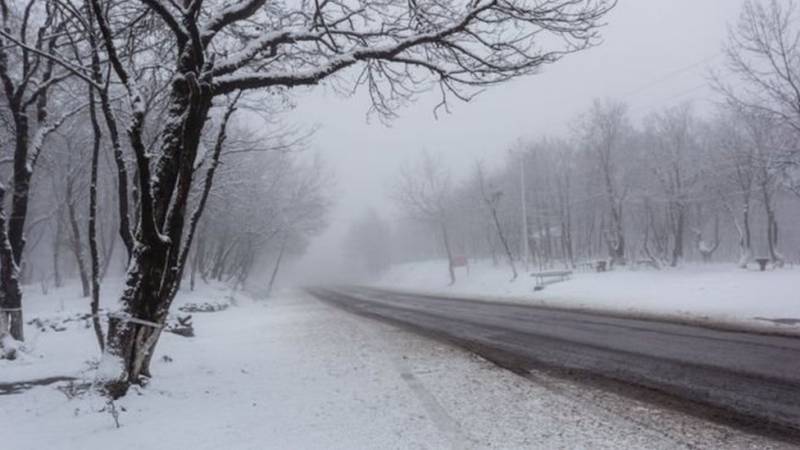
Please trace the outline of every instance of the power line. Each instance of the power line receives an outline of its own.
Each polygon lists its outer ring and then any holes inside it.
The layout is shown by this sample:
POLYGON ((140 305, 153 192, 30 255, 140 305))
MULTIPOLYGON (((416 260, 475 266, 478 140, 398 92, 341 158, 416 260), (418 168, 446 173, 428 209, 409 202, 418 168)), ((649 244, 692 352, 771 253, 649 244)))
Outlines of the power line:
MULTIPOLYGON (((668 98, 654 105, 642 105, 629 108, 629 111, 634 111, 642 113, 648 112, 663 108, 666 105, 672 104, 677 100, 701 89, 709 87, 709 83, 704 83, 685 90, 679 91, 673 94, 670 94, 668 98)), ((710 100, 709 98, 703 98, 701 100, 710 100)))
POLYGON ((620 95, 620 97, 625 98, 631 97, 649 89, 673 78, 676 76, 701 66, 721 56, 723 52, 719 51, 714 54, 704 58, 691 64, 674 70, 652 81, 620 95))

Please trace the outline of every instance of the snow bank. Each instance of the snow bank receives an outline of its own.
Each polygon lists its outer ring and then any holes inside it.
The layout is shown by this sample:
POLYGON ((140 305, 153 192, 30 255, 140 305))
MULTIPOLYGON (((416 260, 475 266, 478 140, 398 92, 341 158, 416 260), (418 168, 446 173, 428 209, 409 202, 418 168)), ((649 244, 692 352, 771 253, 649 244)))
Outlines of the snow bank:
MULTIPOLYGON (((94 332, 89 321, 80 318, 90 313, 89 298, 82 297, 80 284, 74 280, 63 287, 43 292, 39 286, 31 285, 24 287, 23 307, 25 341, 18 361, 0 360, 0 383, 22 380, 60 376, 81 377, 84 372, 96 368, 100 355, 94 332)), ((210 302, 215 303, 230 302, 231 290, 224 285, 199 283, 196 292, 181 291, 176 298, 172 309, 177 312, 181 305, 189 303, 210 302)), ((101 310, 116 303, 123 288, 123 280, 111 278, 101 285, 101 310)), ((247 302, 249 297, 237 294, 240 302, 247 302)), ((108 327, 103 319, 103 329, 108 327)))
POLYGON ((376 283, 378 287, 414 290, 440 294, 479 297, 486 300, 506 301, 567 308, 608 311, 618 313, 648 316, 652 315, 793 332, 800 332, 800 268, 788 268, 765 271, 743 270, 731 265, 714 264, 706 265, 686 265, 680 268, 659 270, 633 270, 623 269, 603 273, 577 272, 567 281, 549 285, 540 291, 534 291, 536 280, 523 272, 516 281, 511 282, 510 270, 502 265, 494 266, 488 262, 473 262, 469 271, 459 267, 457 283, 449 287, 446 261, 428 261, 395 266, 376 283))

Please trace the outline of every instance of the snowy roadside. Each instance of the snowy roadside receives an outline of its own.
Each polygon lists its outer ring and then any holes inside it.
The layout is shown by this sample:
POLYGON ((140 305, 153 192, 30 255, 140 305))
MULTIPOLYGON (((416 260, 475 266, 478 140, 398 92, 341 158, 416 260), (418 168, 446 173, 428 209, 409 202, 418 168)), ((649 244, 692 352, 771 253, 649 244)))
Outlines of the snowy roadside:
MULTIPOLYGON (((28 286, 25 292, 25 351, 19 354, 19 359, 15 361, 0 360, 0 383, 60 376, 80 377, 94 365, 99 357, 97 341, 88 319, 89 309, 89 299, 80 295, 80 285, 74 282, 63 287, 44 293, 34 286, 28 286)), ((222 285, 207 285, 200 283, 196 291, 190 292, 181 291, 175 300, 173 311, 180 313, 178 309, 191 303, 229 304, 231 294, 228 288, 222 285)), ((122 279, 109 279, 102 286, 103 299, 117 299, 122 288, 122 279)), ((105 306, 101 301, 101 309, 105 306)))
MULTIPOLYGON (((0 396, 0 440, 5 448, 101 449, 168 448, 218 449, 307 448, 680 448, 692 446, 727 448, 781 447, 782 445, 688 416, 537 374, 534 382, 506 371, 473 355, 381 323, 353 316, 313 300, 302 293, 293 293, 262 303, 247 303, 221 312, 196 315, 197 336, 191 339, 165 334, 154 363, 155 380, 144 390, 137 389, 116 404, 121 428, 117 428, 103 401, 92 395, 69 399, 58 388, 66 383, 34 388, 21 394, 0 396)), ((40 336, 40 345, 51 339, 64 341, 63 345, 86 346, 89 354, 94 350, 82 329, 72 329, 40 336)), ((47 367, 68 362, 76 353, 46 355, 47 367)))
POLYGON ((506 266, 479 261, 471 264, 469 273, 459 268, 457 283, 448 286, 446 261, 426 261, 395 266, 373 285, 378 287, 450 296, 467 296, 483 300, 511 302, 554 307, 603 312, 649 318, 662 318, 727 327, 743 328, 758 331, 800 334, 800 268, 787 268, 767 271, 743 270, 730 265, 688 265, 675 269, 633 271, 624 269, 602 273, 577 272, 567 281, 551 284, 539 291, 534 291, 535 279, 522 273, 517 280, 510 282, 510 272, 506 266))

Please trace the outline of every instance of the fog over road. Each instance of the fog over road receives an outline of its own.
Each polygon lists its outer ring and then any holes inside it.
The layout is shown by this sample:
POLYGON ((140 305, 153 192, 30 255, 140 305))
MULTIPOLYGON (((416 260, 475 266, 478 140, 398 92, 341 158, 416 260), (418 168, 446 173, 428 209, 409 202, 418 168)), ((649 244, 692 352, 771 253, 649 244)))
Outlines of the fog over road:
POLYGON ((721 418, 768 433, 777 432, 794 441, 800 434, 800 338, 711 329, 697 326, 531 306, 423 295, 359 287, 309 289, 314 296, 352 312, 392 322, 461 345, 503 366, 522 374, 537 369, 547 369, 584 378, 592 382, 608 382, 617 387, 636 386, 632 395, 665 399, 695 413, 721 418))

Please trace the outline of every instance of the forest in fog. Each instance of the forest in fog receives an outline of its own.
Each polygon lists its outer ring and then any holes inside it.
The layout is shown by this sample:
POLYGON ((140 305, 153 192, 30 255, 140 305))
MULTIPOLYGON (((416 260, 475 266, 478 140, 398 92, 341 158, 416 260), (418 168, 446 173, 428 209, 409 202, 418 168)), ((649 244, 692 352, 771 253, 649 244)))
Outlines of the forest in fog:
MULTIPOLYGON (((329 200, 324 191, 332 180, 319 159, 306 157, 301 141, 284 141, 263 133, 256 133, 244 126, 233 131, 220 155, 226 162, 217 168, 215 190, 208 195, 205 214, 198 220, 194 246, 188 256, 187 287, 191 289, 197 280, 216 280, 230 282, 238 288, 245 285, 254 267, 271 269, 274 258, 283 248, 286 254, 301 253, 309 238, 322 229, 329 200), (270 261, 263 261, 269 253, 270 261)), ((99 154, 96 175, 92 173, 92 130, 76 127, 64 127, 51 135, 35 167, 42 174, 32 179, 28 214, 33 218, 24 225, 26 238, 19 275, 21 284, 38 286, 43 291, 63 286, 66 280, 79 279, 83 296, 90 297, 93 263, 97 262, 99 283, 108 274, 117 278, 127 266, 127 249, 119 237, 119 215, 97 213, 94 235, 88 235, 86 223, 93 209, 88 200, 90 183, 97 186, 95 211, 113 211, 119 208, 116 197, 117 187, 114 177, 118 167, 109 153, 99 154), (96 257, 88 248, 96 244, 96 257)), ((211 160, 202 158, 193 169, 202 175, 211 166, 211 160)), ((213 153, 214 141, 205 142, 203 152, 213 153)), ((139 206, 131 201, 129 208, 136 212, 139 206)))
POLYGON ((422 151, 415 160, 409 161, 387 188, 397 214, 391 215, 372 210, 354 221, 346 243, 347 252, 375 275, 394 263, 440 258, 449 261, 452 281, 454 260, 491 259, 496 264, 507 264, 514 279, 522 266, 544 268, 572 268, 605 259, 610 266, 662 268, 679 266, 683 261, 736 263, 740 268, 766 258, 773 267, 800 262, 800 140, 800 84, 797 77, 800 48, 792 18, 795 9, 780 2, 763 3, 747 2, 723 49, 725 60, 707 76, 715 94, 713 110, 700 112, 689 102, 654 110, 636 121, 623 100, 597 99, 570 123, 565 134, 518 140, 500 161, 476 160, 470 174, 454 174, 434 149, 422 151))
POLYGON ((406 167, 392 188, 393 198, 408 219, 392 222, 373 211, 354 225, 349 244, 350 251, 369 261, 369 267, 386 269, 391 263, 458 255, 504 263, 523 260, 523 210, 527 212, 529 263, 541 268, 566 267, 604 258, 615 264, 645 265, 658 268, 677 265, 684 261, 733 262, 743 267, 764 256, 777 266, 800 261, 800 203, 796 167, 789 161, 796 147, 795 132, 767 116, 724 106, 712 117, 699 117, 687 103, 650 115, 639 126, 632 123, 624 103, 598 100, 575 122, 571 135, 518 142, 498 168, 489 169, 485 161, 477 161, 471 175, 456 180, 435 153, 426 152, 406 167), (391 241, 382 237, 394 233, 391 241))

